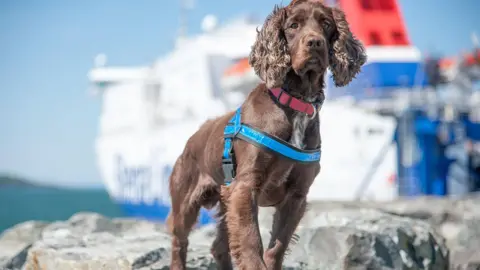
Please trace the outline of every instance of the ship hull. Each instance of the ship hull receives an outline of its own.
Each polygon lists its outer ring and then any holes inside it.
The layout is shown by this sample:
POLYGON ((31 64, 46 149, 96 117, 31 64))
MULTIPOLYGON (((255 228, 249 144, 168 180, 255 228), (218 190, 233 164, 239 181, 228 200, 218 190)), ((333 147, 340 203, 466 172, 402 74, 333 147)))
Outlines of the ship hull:
MULTIPOLYGON (((170 205, 163 204, 159 203, 152 204, 140 203, 133 203, 126 201, 119 201, 118 204, 122 210, 124 214, 130 217, 145 219, 157 222, 164 223, 170 211, 170 205)), ((214 212, 202 208, 198 220, 198 225, 203 225, 210 224, 215 222, 214 212)))
MULTIPOLYGON (((99 169, 106 188, 112 200, 120 206, 126 216, 146 219, 161 222, 165 222, 171 207, 171 202, 169 192, 169 178, 176 160, 183 150, 185 144, 189 137, 200 125, 202 121, 186 121, 188 122, 162 127, 156 131, 146 132, 126 132, 116 136, 101 136, 97 141, 96 147, 99 169)), ((214 210, 207 210, 202 208, 199 220, 199 226, 214 222, 214 210)))
MULTIPOLYGON (((171 204, 169 192, 169 178, 176 160, 181 153, 188 139, 199 127, 203 121, 199 120, 189 120, 179 124, 166 125, 155 131, 122 133, 116 136, 101 136, 97 141, 96 148, 99 168, 107 190, 112 198, 123 210, 126 216, 164 222, 169 214, 171 204)), ((325 105, 321 112, 321 119, 322 138, 324 142, 322 161, 322 171, 317 177, 308 194, 308 201, 329 200, 354 200, 373 165, 386 144, 391 141, 395 125, 393 120, 376 115, 365 113, 360 109, 355 109, 350 105, 333 102, 325 105), (369 132, 372 128, 383 130, 377 134, 369 132), (349 170, 342 170, 342 166, 349 166, 349 170), (356 136, 354 130, 358 131, 356 136)), ((375 200, 392 200, 396 195, 396 188, 393 183, 388 182, 395 170, 396 160, 395 149, 392 144, 385 155, 381 164, 377 164, 378 168, 372 168, 376 172, 362 194, 362 197, 375 200)), ((200 226, 215 222, 215 209, 207 210, 202 208, 198 222, 200 226)))

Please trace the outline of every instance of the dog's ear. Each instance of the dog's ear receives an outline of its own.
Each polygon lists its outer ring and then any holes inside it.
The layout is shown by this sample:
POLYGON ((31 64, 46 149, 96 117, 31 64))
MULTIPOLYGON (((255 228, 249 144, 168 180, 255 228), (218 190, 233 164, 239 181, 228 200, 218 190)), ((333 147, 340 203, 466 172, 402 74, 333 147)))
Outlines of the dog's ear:
POLYGON ((291 62, 287 42, 284 35, 283 27, 286 16, 286 9, 275 5, 274 10, 266 19, 260 31, 257 30, 257 37, 250 54, 249 61, 255 72, 266 84, 268 88, 282 87, 287 73, 290 68, 291 62))
POLYGON ((351 81, 360 71, 362 65, 366 62, 367 58, 364 46, 359 40, 354 37, 349 28, 348 22, 346 21, 345 14, 339 8, 332 8, 332 13, 336 27, 336 31, 331 49, 329 63, 330 61, 330 70, 332 71, 334 83, 338 87, 344 86, 351 82, 351 81))

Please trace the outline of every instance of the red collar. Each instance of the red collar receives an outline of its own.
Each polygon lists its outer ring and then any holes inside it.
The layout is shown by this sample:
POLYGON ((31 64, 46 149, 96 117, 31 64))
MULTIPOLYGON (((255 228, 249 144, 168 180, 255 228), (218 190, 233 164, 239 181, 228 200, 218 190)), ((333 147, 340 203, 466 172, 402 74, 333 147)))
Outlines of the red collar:
POLYGON ((311 103, 305 102, 292 96, 281 88, 272 88, 274 89, 269 89, 269 90, 273 95, 276 99, 277 102, 294 110, 305 113, 306 114, 312 118, 316 115, 317 111, 317 104, 315 103, 311 103))

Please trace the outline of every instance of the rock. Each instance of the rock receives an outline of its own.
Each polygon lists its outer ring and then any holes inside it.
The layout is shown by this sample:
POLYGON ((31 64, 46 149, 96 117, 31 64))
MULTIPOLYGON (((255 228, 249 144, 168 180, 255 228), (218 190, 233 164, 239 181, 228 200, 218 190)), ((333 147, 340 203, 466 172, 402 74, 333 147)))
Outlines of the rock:
POLYGON ((141 233, 143 231, 165 232, 163 224, 149 222, 142 220, 137 220, 129 218, 121 218, 109 219, 101 215, 94 213, 85 213, 81 212, 74 215, 68 220, 51 223, 44 228, 42 232, 42 238, 55 238, 65 236, 82 236, 94 233, 108 232, 109 234, 116 235, 141 233))
POLYGON ((458 198, 424 197, 416 198, 412 200, 404 200, 392 202, 379 206, 383 211, 424 220, 428 222, 445 238, 451 253, 451 269, 480 269, 480 193, 475 193, 468 196, 458 198))
POLYGON ((96 213, 78 213, 65 222, 55 222, 45 227, 42 233, 42 240, 35 243, 30 249, 26 260, 25 269, 38 269, 34 267, 42 269, 130 269, 130 262, 142 255, 148 250, 169 244, 169 237, 165 232, 163 224, 154 223, 141 220, 127 219, 109 219, 96 213))
POLYGON ((0 236, 0 243, 3 243, 5 241, 15 241, 25 243, 32 243, 40 238, 43 230, 49 223, 38 221, 26 221, 28 222, 21 223, 11 228, 4 231, 0 236))
MULTIPOLYGON (((125 226, 125 223, 118 220, 111 222, 95 222, 104 218, 97 215, 90 216, 83 215, 86 224, 103 224, 99 226, 91 226, 87 233, 82 228, 82 234, 74 233, 77 228, 71 228, 68 233, 59 234, 57 229, 54 233, 46 234, 44 238, 33 245, 30 250, 23 269, 141 269, 148 266, 151 270, 151 265, 156 264, 155 269, 161 269, 168 266, 170 261, 170 236, 160 229, 162 225, 141 221, 137 224, 127 221, 131 226, 125 226), (125 228, 124 232, 118 228, 125 228)), ((204 239, 197 245, 192 245, 189 265, 195 269, 199 266, 213 264, 209 254, 209 244, 204 239)), ((66 224, 75 223, 68 220, 66 224)), ((63 231, 68 229, 61 226, 63 231)))
MULTIPOLYGON (((433 267, 435 269, 448 269, 448 252, 443 243, 443 238, 434 232, 430 225, 423 221, 391 215, 375 210, 366 209, 350 210, 334 209, 315 216, 309 211, 298 230, 299 239, 297 243, 291 246, 290 254, 286 258, 285 263, 286 269, 366 269, 425 269, 433 267)), ((28 249, 15 256, 6 267, 14 267, 25 269, 167 269, 170 261, 170 237, 165 231, 163 225, 143 221, 108 219, 97 214, 80 213, 63 222, 55 222, 45 227, 41 234, 41 238, 28 249)), ((188 257, 188 265, 190 269, 216 269, 215 263, 209 252, 211 243, 215 235, 215 227, 211 225, 200 228, 191 233, 188 257)), ((260 217, 262 237, 266 243, 269 239, 269 229, 271 225, 272 209, 262 209, 260 217)))
MULTIPOLYGON (((285 259, 285 269, 383 269, 480 269, 480 195, 466 198, 421 198, 378 203, 370 202, 321 202, 311 204, 297 231, 298 240, 290 245, 289 255, 285 259)), ((68 220, 50 223, 28 222, 20 224, 4 232, 0 237, 0 269, 168 269, 170 258, 170 237, 166 232, 164 225, 130 218, 110 219, 94 213, 78 213, 68 220)), ((188 259, 188 269, 217 269, 209 251, 215 235, 215 225, 210 225, 194 230, 190 236, 188 259)), ((264 245, 269 242, 273 208, 261 208, 259 217, 260 229, 264 245)))
POLYGON ((25 254, 25 250, 28 250, 31 244, 41 238, 41 233, 48 223, 43 222, 39 221, 29 221, 17 225, 11 228, 4 231, 0 236, 0 270, 2 265, 12 265, 18 261, 13 259, 17 257, 17 255, 25 254))
POLYGON ((315 216, 328 209, 350 209, 356 211, 362 208, 375 209, 397 216, 426 221, 434 228, 436 232, 444 237, 451 253, 451 269, 468 269, 468 267, 474 267, 471 269, 480 269, 480 257, 478 252, 480 245, 480 193, 473 193, 468 196, 456 198, 454 197, 422 197, 402 199, 390 202, 329 202, 325 203, 321 202, 313 203, 310 207, 309 216, 315 216))
POLYGON ((451 247, 452 267, 454 269, 480 269, 480 219, 468 219, 458 226, 458 232, 455 238, 449 241, 449 246, 451 247))
MULTIPOLYGON (((445 241, 429 224, 423 221, 387 214, 377 210, 367 209, 334 209, 318 212, 310 210, 300 224, 300 242, 292 250, 304 265, 313 266, 319 265, 326 269, 355 269, 355 265, 369 266, 369 269, 427 269, 432 266, 436 269, 448 269, 449 261, 449 256, 445 241)), ((266 224, 266 219, 270 219, 271 213, 264 212, 262 222, 266 224)))
POLYGON ((32 245, 33 244, 28 244, 30 245, 25 246, 22 250, 13 256, 14 257, 9 258, 2 262, 0 260, 0 269, 21 269, 25 262, 29 251, 32 245))

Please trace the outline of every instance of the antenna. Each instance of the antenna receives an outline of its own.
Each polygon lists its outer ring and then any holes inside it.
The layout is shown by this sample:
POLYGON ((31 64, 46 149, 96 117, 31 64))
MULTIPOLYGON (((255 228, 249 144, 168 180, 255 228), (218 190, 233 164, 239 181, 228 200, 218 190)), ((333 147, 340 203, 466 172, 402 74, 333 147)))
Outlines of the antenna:
POLYGON ((194 8, 194 0, 180 0, 180 5, 179 26, 178 35, 177 39, 180 40, 186 37, 187 33, 188 18, 188 10, 190 10, 194 8))
POLYGON ((476 48, 480 47, 480 44, 479 39, 476 33, 474 32, 472 32, 471 37, 472 42, 475 48, 476 46, 476 48))

